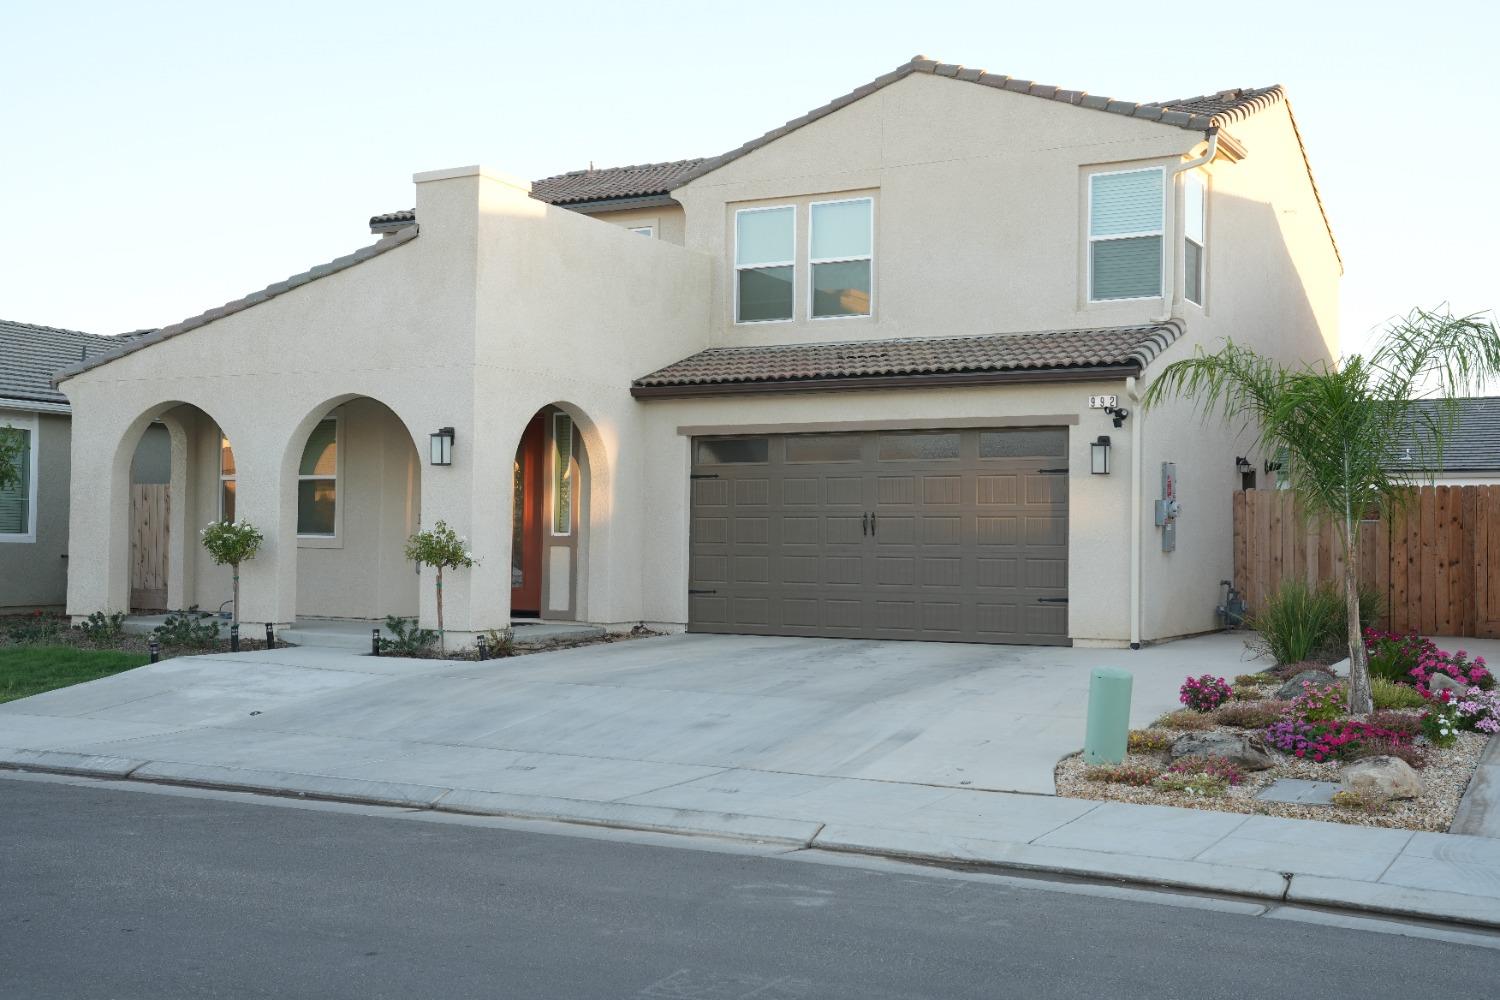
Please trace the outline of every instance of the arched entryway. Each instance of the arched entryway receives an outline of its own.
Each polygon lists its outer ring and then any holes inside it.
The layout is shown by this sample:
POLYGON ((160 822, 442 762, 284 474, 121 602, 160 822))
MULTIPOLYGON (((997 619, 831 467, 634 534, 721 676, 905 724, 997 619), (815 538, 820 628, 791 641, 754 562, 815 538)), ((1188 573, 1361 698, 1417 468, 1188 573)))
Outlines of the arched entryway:
POLYGON ((381 619, 388 615, 413 618, 419 614, 419 579, 414 565, 404 555, 405 542, 421 525, 421 464, 412 434, 400 417, 384 403, 365 395, 345 395, 332 398, 310 410, 289 437, 283 468, 283 550, 295 553, 295 610, 298 618, 381 619))
POLYGON ((561 403, 544 406, 534 414, 522 434, 513 461, 511 488, 511 615, 515 619, 585 620, 587 612, 583 595, 587 593, 590 470, 585 421, 575 407, 561 403))

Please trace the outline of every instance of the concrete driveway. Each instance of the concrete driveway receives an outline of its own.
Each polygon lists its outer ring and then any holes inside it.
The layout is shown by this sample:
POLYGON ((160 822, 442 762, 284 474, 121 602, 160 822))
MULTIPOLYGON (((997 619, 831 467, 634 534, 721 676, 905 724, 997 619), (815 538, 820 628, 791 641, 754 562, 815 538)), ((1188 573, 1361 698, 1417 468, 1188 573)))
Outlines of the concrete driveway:
POLYGON ((177 659, 0 707, 0 747, 110 755, 128 758, 680 808, 742 808, 751 798, 827 794, 831 778, 934 788, 1054 793, 1054 763, 1082 744, 1089 668, 1105 663, 1135 672, 1133 721, 1140 725, 1173 706, 1182 677, 1207 670, 1228 675, 1248 669, 1240 638, 1216 634, 1138 651, 730 636, 678 635, 538 654, 483 664, 377 658, 311 647, 177 659))

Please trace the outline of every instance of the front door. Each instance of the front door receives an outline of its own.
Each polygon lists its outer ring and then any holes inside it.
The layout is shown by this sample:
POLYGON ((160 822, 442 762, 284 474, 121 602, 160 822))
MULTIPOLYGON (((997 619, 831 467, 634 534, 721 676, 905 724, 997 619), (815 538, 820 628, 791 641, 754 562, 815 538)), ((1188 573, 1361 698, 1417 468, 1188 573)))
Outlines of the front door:
POLYGON ((513 476, 512 517, 512 579, 511 608, 513 616, 539 617, 541 605, 541 528, 544 452, 544 419, 539 414, 527 426, 515 456, 513 476))

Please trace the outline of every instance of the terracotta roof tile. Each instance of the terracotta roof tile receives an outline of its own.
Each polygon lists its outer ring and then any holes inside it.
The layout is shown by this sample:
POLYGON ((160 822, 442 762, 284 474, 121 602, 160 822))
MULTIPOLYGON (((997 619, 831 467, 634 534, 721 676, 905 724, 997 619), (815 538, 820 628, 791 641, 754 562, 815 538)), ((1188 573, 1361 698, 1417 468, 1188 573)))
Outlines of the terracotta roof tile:
POLYGON ((959 337, 923 338, 707 349, 634 381, 635 388, 647 388, 758 383, 793 383, 809 380, 847 380, 899 376, 931 376, 1134 366, 1141 369, 1181 334, 1181 326, 1174 322, 1153 325, 959 337))

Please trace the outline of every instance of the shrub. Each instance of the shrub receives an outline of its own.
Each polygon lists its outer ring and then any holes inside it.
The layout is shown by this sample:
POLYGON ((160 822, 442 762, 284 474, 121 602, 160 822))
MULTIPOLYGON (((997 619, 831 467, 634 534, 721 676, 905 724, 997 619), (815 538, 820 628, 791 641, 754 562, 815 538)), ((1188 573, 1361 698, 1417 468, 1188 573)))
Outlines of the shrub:
POLYGON ((1234 683, 1236 687, 1245 686, 1254 686, 1268 684, 1271 678, 1266 674, 1261 674, 1245 674, 1237 675, 1234 679, 1234 683))
POLYGON ((1353 745, 1340 754, 1343 759, 1350 760, 1378 756, 1390 756, 1399 758, 1415 769, 1422 769, 1428 765, 1428 756, 1421 748, 1402 742, 1394 742, 1387 740, 1370 740, 1353 745))
POLYGON ((240 563, 254 557, 264 539, 262 532, 245 519, 237 522, 213 520, 201 532, 201 543, 216 565, 230 565, 232 572, 233 621, 239 623, 240 593, 240 563))
POLYGON ((1238 701, 1255 701, 1267 698, 1265 693, 1260 687, 1240 686, 1236 686, 1233 690, 1233 698, 1238 701))
POLYGON ((506 658, 516 655, 516 648, 513 629, 507 628, 505 629, 490 629, 486 631, 485 637, 489 658, 506 658))
POLYGON ((1226 795, 1229 785, 1225 778, 1206 774, 1169 774, 1161 775, 1153 785, 1159 790, 1176 792, 1205 797, 1218 797, 1226 795))
POLYGON ((1346 789, 1335 792, 1331 801, 1336 807, 1373 814, 1385 813, 1390 807, 1391 800, 1386 794, 1371 786, 1365 786, 1357 789, 1346 789))
POLYGON ((1223 779, 1229 786, 1236 786, 1242 783, 1245 776, 1243 771, 1231 761, 1225 758, 1211 755, 1191 755, 1179 759, 1168 768, 1169 774, 1198 775, 1223 779))
POLYGON ((1181 731, 1200 731, 1212 728, 1215 723, 1215 715, 1186 709, 1182 709, 1164 714, 1151 724, 1153 728, 1162 728, 1181 731))
POLYGON ((1236 728, 1251 729, 1264 729, 1284 717, 1291 709, 1291 702, 1269 699, 1251 703, 1232 703, 1218 710, 1216 717, 1218 724, 1236 728))
POLYGON ((1157 777, 1159 772, 1153 769, 1132 765, 1122 764, 1110 766, 1100 766, 1089 768, 1084 774, 1085 779, 1092 782, 1124 784, 1141 787, 1150 786, 1157 777))
POLYGON ((1370 725, 1395 733, 1405 742, 1409 742, 1421 734, 1422 715, 1418 713, 1389 710, 1376 710, 1367 719, 1370 725))
POLYGON ((1443 748, 1451 747, 1456 741, 1460 726, 1456 706, 1435 699, 1422 717, 1421 727, 1423 736, 1436 747, 1443 748))
POLYGON ((219 633, 219 624, 207 613, 191 609, 170 612, 162 624, 152 630, 161 645, 191 648, 210 648, 216 644, 219 633))
POLYGON ((1383 709, 1419 708, 1424 707, 1426 699, 1413 687, 1381 677, 1372 677, 1371 683, 1373 703, 1376 710, 1383 709))
POLYGON ((474 568, 478 563, 468 545, 467 539, 461 537, 442 520, 438 520, 433 528, 413 534, 407 541, 405 552, 406 558, 423 566, 432 566, 435 570, 436 604, 438 628, 436 634, 441 647, 444 641, 444 612, 443 585, 444 569, 474 568))
POLYGON ((1372 678, 1380 678, 1399 683, 1411 683, 1410 671, 1417 666, 1422 656, 1435 651, 1434 645, 1429 641, 1415 634, 1402 634, 1369 628, 1364 630, 1364 640, 1368 655, 1369 672, 1372 678))
POLYGON ((11 623, 7 628, 7 637, 10 642, 18 644, 28 644, 43 643, 57 636, 62 630, 61 622, 55 617, 46 615, 40 610, 36 610, 30 615, 11 623))
POLYGON ((438 641, 438 631, 418 627, 418 619, 387 615, 385 622, 385 630, 391 632, 392 638, 386 638, 383 634, 380 639, 380 649, 382 653, 391 653, 398 656, 421 657, 438 641))
POLYGON ((86 639, 97 644, 114 643, 123 634, 123 623, 126 616, 123 612, 106 613, 94 612, 76 626, 86 639))
POLYGON ((1347 756, 1365 744, 1373 742, 1401 743, 1402 739, 1397 733, 1381 729, 1366 722, 1347 719, 1339 719, 1327 722, 1310 722, 1293 715, 1275 722, 1266 729, 1265 738, 1273 748, 1290 753, 1299 758, 1322 762, 1347 756))
MULTIPOLYGON (((1329 583, 1313 586, 1299 580, 1288 580, 1281 584, 1258 613, 1251 616, 1249 623, 1259 636, 1250 643, 1258 653, 1271 656, 1278 665, 1309 661, 1330 662, 1342 659, 1347 653, 1347 611, 1345 598, 1341 589, 1329 583)), ((1359 597, 1361 621, 1372 621, 1380 617, 1384 600, 1377 591, 1361 587, 1359 597)))
POLYGON ((1231 697, 1232 690, 1227 680, 1206 673, 1196 678, 1187 677, 1181 686, 1179 693, 1179 701, 1190 709, 1201 712, 1211 712, 1231 697))
POLYGON ((1428 683, 1434 674, 1443 673, 1463 687, 1477 687, 1488 690, 1494 686, 1494 679, 1481 656, 1470 663, 1464 650, 1452 654, 1434 648, 1420 657, 1417 665, 1408 673, 1417 690, 1426 697, 1431 697, 1432 693, 1428 683))
POLYGON ((1171 744, 1174 738, 1170 733, 1160 730, 1131 730, 1128 735, 1128 751, 1132 753, 1148 753, 1165 751, 1171 744))
POLYGON ((1303 692, 1292 701, 1291 714, 1301 720, 1314 723, 1331 721, 1347 713, 1346 691, 1342 684, 1320 687, 1309 681, 1303 681, 1303 692))
POLYGON ((1486 692, 1476 686, 1470 688, 1464 693, 1452 699, 1452 704, 1458 715, 1459 724, 1466 729, 1493 735, 1500 733, 1500 694, 1493 691, 1486 692))

